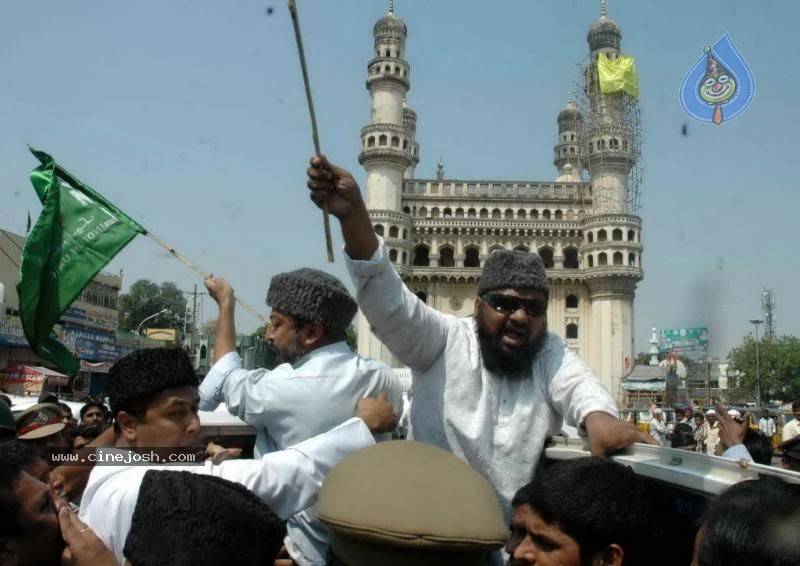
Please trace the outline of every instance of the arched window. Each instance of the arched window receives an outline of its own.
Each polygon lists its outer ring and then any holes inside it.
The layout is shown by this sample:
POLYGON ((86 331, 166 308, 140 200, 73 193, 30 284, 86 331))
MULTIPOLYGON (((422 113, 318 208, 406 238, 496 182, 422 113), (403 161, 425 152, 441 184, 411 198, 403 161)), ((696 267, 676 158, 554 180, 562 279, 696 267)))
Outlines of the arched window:
POLYGON ((550 269, 554 267, 553 253, 552 249, 548 247, 543 248, 539 249, 539 254, 544 264, 544 268, 550 269))
POLYGON ((570 154, 575 154, 575 149, 574 147, 570 147, 569 150, 570 150, 570 154))
POLYGON ((577 309, 579 302, 577 295, 571 294, 566 297, 565 304, 566 308, 571 309, 577 309))
POLYGON ((391 141, 391 147, 393 147, 398 148, 400 145, 400 138, 397 136, 392 136, 391 141))
POLYGON ((619 252, 615 252, 613 255, 613 265, 618 266, 624 265, 623 264, 623 253, 619 252))
POLYGON ((578 325, 574 323, 571 323, 566 325, 566 339, 578 339, 578 325))
POLYGON ((480 218, 485 219, 489 217, 489 210, 484 208, 480 210, 480 218))
POLYGON ((405 265, 407 261, 407 255, 406 251, 403 251, 402 254, 402 264, 404 264, 405 265))
POLYGON ((621 229, 618 228, 613 230, 612 235, 612 240, 615 241, 622 241, 623 239, 623 233, 621 229))
POLYGON ((598 150, 604 150, 605 148, 605 140, 601 139, 597 141, 597 146, 598 150))
POLYGON ((562 220, 563 216, 563 214, 561 210, 556 210, 554 214, 555 221, 556 220, 562 220))
POLYGON ((388 139, 386 135, 380 135, 379 138, 379 142, 378 142, 380 146, 384 146, 387 145, 388 141, 388 139))
POLYGON ((597 241, 600 242, 607 241, 607 234, 606 230, 602 229, 598 231, 597 237, 597 241))
POLYGON ((418 216, 423 218, 427 217, 427 210, 425 207, 421 207, 418 211, 418 216))
POLYGON ((379 236, 384 236, 384 229, 383 225, 377 224, 379 225, 375 225, 375 233, 379 236))
POLYGON ((545 209, 542 214, 542 218, 545 220, 550 220, 551 218, 551 212, 549 209, 545 209))
POLYGON ((438 218, 440 212, 438 207, 435 207, 431 209, 431 218, 438 218))
POLYGON ((616 138, 611 138, 609 142, 609 148, 612 149, 619 149, 619 140, 616 138))
POLYGON ((396 249, 391 249, 389 255, 390 260, 392 263, 396 263, 398 258, 398 253, 396 249))
POLYGON ((403 212, 407 214, 410 214, 411 212, 411 210, 409 206, 405 206, 403 209, 403 212))
POLYGON ((514 213, 512 209, 506 209, 504 213, 504 218, 508 220, 513 219, 514 215, 514 213))
POLYGON ((464 267, 472 268, 476 268, 480 267, 479 250, 475 247, 469 247, 465 249, 464 267))
POLYGON ((420 291, 414 294, 424 303, 428 302, 427 301, 427 293, 424 292, 424 291, 420 291))
POLYGON ((429 247, 422 245, 418 245, 414 250, 414 255, 413 266, 424 266, 426 267, 430 265, 429 254, 429 247))
POLYGON ((452 209, 448 207, 443 210, 443 214, 442 212, 444 218, 452 218, 452 209))
POLYGON ((205 359, 207 358, 207 348, 205 345, 201 345, 200 352, 200 359, 204 360, 205 359))
POLYGON ((439 267, 455 267, 454 249, 450 247, 445 247, 440 248, 440 252, 439 267))
POLYGON ((605 252, 601 252, 598 257, 598 263, 600 266, 604 266, 608 265, 608 260, 607 255, 605 252))
POLYGON ((527 219, 526 218, 526 211, 523 209, 519 209, 517 212, 517 218, 521 220, 527 219))
POLYGON ((407 238, 407 230, 405 229, 403 229, 402 234, 402 238, 405 239, 407 238))
POLYGON ((502 214, 500 210, 501 209, 493 209, 492 214, 492 219, 500 219, 502 218, 502 214))
POLYGON ((538 220, 539 216, 539 212, 537 209, 533 209, 530 213, 530 219, 533 220, 538 220))
POLYGON ((399 230, 397 226, 390 226, 389 231, 389 237, 392 238, 398 238, 399 234, 399 230))
POLYGON ((576 269, 579 267, 578 256, 578 250, 575 248, 569 247, 564 250, 564 269, 576 269))
POLYGON ((476 210, 473 208, 469 208, 467 214, 468 218, 476 218, 477 214, 476 215, 476 210))
POLYGON ((457 208, 455 212, 455 217, 458 218, 463 218, 464 216, 464 209, 462 208, 457 208))
POLYGON ((635 234, 634 230, 629 230, 627 234, 627 239, 630 243, 631 242, 635 241, 635 234))
POLYGON ((374 147, 375 145, 375 137, 373 136, 369 136, 367 140, 367 147, 370 148, 374 147))
POLYGON ((589 254, 588 257, 588 266, 591 267, 589 268, 594 267, 594 258, 592 254, 589 254))
POLYGON ((636 255, 633 253, 629 253, 628 261, 628 265, 631 267, 635 267, 636 265, 636 255))
POLYGON ((408 146, 408 141, 407 139, 403 139, 402 146, 403 150, 406 150, 408 146))

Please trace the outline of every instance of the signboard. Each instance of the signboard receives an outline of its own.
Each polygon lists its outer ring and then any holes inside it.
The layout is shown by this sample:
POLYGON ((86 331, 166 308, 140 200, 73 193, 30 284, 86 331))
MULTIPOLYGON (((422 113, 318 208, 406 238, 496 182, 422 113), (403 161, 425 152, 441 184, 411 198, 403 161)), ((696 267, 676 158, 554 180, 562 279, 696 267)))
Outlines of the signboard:
POLYGON ((28 343, 24 335, 23 329, 21 325, 15 322, 7 320, 0 321, 0 346, 11 346, 28 347, 28 343))
POLYGON ((690 358, 706 357, 708 350, 708 341, 709 337, 707 327, 694 328, 663 329, 659 331, 659 351, 662 353, 671 353, 680 355, 684 355, 690 358))
POLYGON ((61 320, 77 324, 81 326, 113 333, 117 332, 118 324, 118 312, 114 310, 97 307, 85 306, 81 307, 69 306, 61 316, 61 320))
POLYGON ((87 360, 115 362, 120 356, 119 348, 117 348, 115 336, 83 329, 69 328, 65 328, 59 338, 64 345, 76 354, 78 358, 87 360))

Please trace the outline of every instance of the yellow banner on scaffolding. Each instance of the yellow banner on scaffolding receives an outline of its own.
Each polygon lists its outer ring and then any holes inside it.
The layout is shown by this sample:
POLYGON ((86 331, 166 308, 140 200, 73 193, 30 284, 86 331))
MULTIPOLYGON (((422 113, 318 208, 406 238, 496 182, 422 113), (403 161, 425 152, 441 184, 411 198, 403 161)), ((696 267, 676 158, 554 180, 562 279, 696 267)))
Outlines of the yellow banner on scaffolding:
POLYGON ((605 94, 615 93, 624 91, 634 98, 638 96, 639 89, 638 84, 638 77, 633 57, 620 55, 615 60, 610 60, 606 55, 601 53, 598 57, 598 73, 601 92, 605 94))

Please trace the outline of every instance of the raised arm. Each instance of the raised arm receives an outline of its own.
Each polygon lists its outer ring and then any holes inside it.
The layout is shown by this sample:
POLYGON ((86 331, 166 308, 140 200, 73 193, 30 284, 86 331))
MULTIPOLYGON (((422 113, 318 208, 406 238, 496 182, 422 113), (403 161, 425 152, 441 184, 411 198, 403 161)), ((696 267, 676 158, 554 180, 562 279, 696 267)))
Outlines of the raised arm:
POLYGON ((346 251, 350 258, 357 260, 368 260, 378 247, 378 240, 369 217, 368 212, 357 183, 350 173, 345 170, 330 164, 324 154, 312 158, 307 172, 309 179, 307 184, 311 192, 311 199, 319 208, 327 202, 329 212, 339 219, 346 251))
POLYGON ((235 322, 234 317, 235 301, 234 290, 224 279, 216 278, 212 273, 205 280, 205 285, 210 295, 219 306, 219 313, 216 325, 214 355, 214 363, 218 361, 227 353, 235 350, 235 322))

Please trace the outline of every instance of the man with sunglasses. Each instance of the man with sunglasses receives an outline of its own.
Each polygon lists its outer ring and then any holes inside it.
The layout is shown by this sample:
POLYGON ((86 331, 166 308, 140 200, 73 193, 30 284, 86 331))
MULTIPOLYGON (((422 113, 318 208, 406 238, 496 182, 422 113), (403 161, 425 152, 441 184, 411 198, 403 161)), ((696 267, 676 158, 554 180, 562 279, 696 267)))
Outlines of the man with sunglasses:
POLYGON ((549 286, 543 263, 537 254, 509 251, 496 252, 486 260, 479 284, 474 317, 459 318, 431 309, 406 288, 390 262, 386 250, 375 233, 359 188, 351 173, 330 164, 324 156, 314 156, 307 172, 312 201, 320 207, 326 204, 330 213, 339 219, 345 243, 346 263, 356 289, 357 302, 377 337, 411 370, 413 378, 410 437, 452 451, 486 476, 499 495, 507 520, 511 517, 511 498, 519 487, 529 482, 547 438, 559 432, 565 421, 587 435, 593 455, 606 455, 642 438, 633 425, 619 420, 616 404, 592 371, 555 335, 547 332, 546 312, 549 286))

